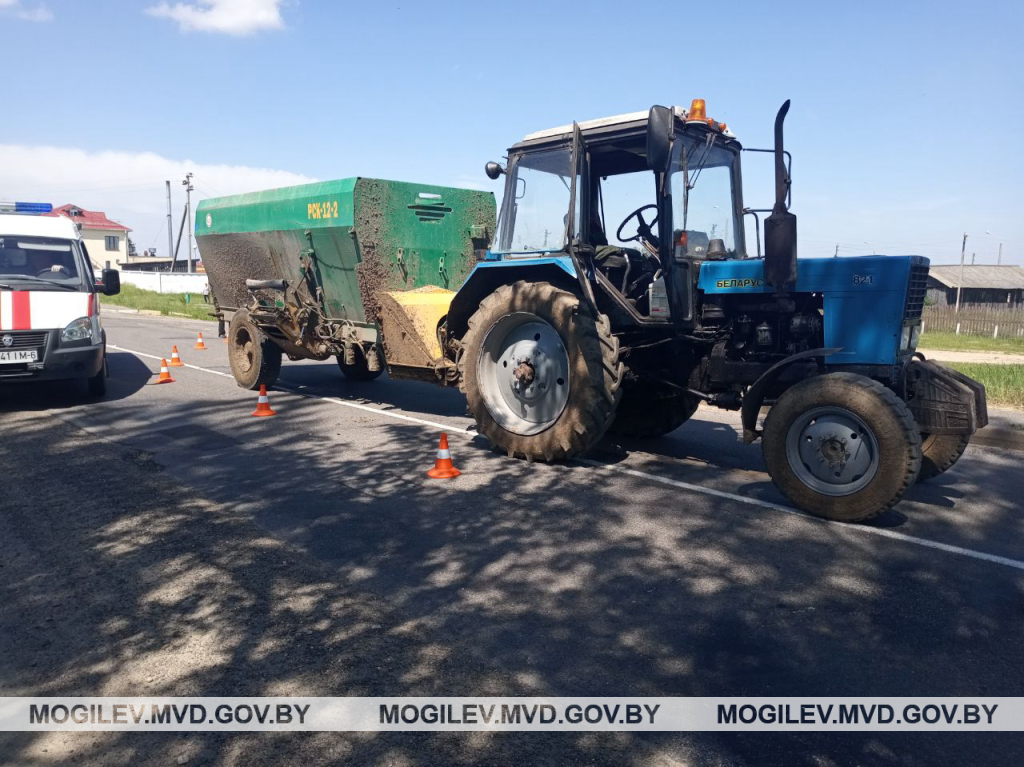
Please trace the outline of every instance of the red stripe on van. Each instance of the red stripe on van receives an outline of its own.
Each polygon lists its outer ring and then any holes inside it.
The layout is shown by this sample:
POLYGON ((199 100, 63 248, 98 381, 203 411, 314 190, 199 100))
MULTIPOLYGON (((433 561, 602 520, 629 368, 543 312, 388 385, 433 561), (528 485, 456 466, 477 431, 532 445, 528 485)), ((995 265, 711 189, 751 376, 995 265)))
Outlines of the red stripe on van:
POLYGON ((12 305, 12 330, 31 330, 30 292, 24 291, 14 291, 11 293, 12 305))

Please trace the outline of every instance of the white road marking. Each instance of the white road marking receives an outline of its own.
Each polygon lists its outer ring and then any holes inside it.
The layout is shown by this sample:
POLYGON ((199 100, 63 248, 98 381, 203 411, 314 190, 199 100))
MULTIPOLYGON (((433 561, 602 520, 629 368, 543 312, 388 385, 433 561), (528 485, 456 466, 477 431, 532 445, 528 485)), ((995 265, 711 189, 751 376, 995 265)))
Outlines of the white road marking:
MULTIPOLYGON (((808 521, 837 527, 840 531, 865 533, 1024 571, 1024 562, 1010 558, 918 537, 882 528, 831 521, 812 516, 797 509, 783 505, 668 478, 635 469, 579 457, 573 462, 672 487, 800 517, 808 521)), ((409 422, 440 429, 450 433, 476 436, 476 430, 451 425, 325 396, 303 392, 286 387, 274 386, 276 390, 349 408, 369 412, 379 416, 409 422)), ((109 348, 156 360, 163 359, 158 356, 114 345, 108 344, 109 348)), ((185 367, 234 380, 231 374, 185 363, 185 367)))

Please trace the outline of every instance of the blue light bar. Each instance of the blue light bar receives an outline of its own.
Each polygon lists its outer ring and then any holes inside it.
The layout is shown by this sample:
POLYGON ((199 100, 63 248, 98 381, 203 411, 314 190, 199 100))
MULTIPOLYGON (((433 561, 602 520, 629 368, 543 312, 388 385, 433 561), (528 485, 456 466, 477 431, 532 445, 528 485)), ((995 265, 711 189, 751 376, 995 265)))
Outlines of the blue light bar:
POLYGON ((15 202, 16 211, 20 213, 47 213, 52 212, 53 208, 52 204, 48 203, 20 202, 15 202))
POLYGON ((49 203, 23 202, 0 202, 0 212, 31 214, 39 214, 52 212, 53 206, 49 203))

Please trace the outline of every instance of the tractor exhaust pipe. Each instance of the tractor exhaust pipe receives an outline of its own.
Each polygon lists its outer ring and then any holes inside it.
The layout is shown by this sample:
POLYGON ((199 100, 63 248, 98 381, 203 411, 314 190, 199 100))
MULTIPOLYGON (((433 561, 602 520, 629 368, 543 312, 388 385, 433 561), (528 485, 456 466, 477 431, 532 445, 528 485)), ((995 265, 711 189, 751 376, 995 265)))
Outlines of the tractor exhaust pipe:
POLYGON ((781 107, 775 119, 774 133, 775 147, 775 202, 771 215, 764 221, 765 243, 765 279, 767 284, 779 290, 797 280, 797 239, 796 216, 787 210, 786 200, 792 183, 786 168, 783 137, 783 124, 791 102, 787 100, 781 107))

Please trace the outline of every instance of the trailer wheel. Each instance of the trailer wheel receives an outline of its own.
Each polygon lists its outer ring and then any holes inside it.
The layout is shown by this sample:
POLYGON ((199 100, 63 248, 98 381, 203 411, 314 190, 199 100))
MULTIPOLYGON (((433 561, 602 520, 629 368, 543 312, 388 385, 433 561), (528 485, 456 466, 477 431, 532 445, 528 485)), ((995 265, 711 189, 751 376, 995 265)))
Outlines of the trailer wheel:
POLYGON ((282 361, 282 349, 275 344, 250 320, 248 312, 244 309, 235 312, 230 323, 228 334, 229 344, 228 355, 232 373, 238 385, 245 389, 256 390, 262 385, 271 386, 277 379, 280 373, 282 361))
POLYGON ((970 441, 970 434, 952 434, 946 435, 922 434, 922 447, 923 459, 918 481, 924 481, 935 477, 950 469, 964 453, 970 441))
POLYGON ((588 450, 603 436, 614 417, 623 370, 618 358, 618 345, 606 316, 593 317, 576 295, 548 284, 521 282, 500 287, 484 299, 468 322, 468 330, 463 339, 462 379, 469 409, 476 420, 478 431, 509 456, 548 461, 565 460, 588 450))
POLYGON ((356 363, 348 366, 344 361, 343 356, 339 355, 337 361, 342 374, 347 378, 360 381, 368 381, 376 379, 383 373, 384 363, 379 351, 375 352, 378 356, 378 370, 370 370, 368 366, 366 357, 361 348, 356 353, 356 363))
POLYGON ((668 434, 681 426, 696 412, 699 402, 697 398, 655 383, 642 381, 630 386, 624 386, 621 400, 616 410, 616 415, 609 429, 610 433, 626 437, 643 438, 659 437, 668 434))
POLYGON ((841 372, 811 377, 786 390, 771 409, 765 422, 762 451, 772 481, 796 506, 816 516, 843 522, 863 521, 895 505, 917 478, 922 463, 921 439, 916 423, 904 402, 882 384, 860 375, 841 372))

